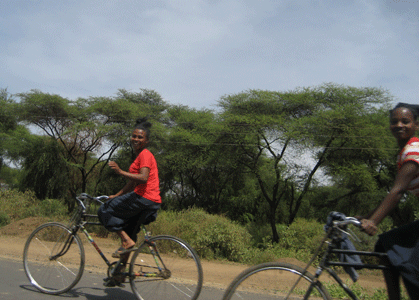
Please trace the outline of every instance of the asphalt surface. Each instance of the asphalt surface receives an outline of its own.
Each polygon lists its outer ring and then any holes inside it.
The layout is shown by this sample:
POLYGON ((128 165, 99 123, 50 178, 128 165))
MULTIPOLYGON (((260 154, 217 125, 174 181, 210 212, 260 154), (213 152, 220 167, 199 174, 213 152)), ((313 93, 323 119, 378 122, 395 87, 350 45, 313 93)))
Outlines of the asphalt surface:
MULTIPOLYGON (((73 289, 66 293, 61 295, 49 295, 39 292, 36 288, 31 285, 24 272, 22 261, 11 260, 0 258, 0 272, 1 276, 0 285, 0 300, 47 300, 56 299, 99 300, 135 300, 137 299, 132 292, 129 283, 125 284, 125 288, 108 288, 103 286, 103 279, 105 277, 105 270, 103 274, 93 273, 85 270, 83 275, 80 281, 73 289)), ((221 299, 224 291, 203 286, 199 300, 212 300, 221 299)), ((170 299, 170 294, 167 299, 170 299)))

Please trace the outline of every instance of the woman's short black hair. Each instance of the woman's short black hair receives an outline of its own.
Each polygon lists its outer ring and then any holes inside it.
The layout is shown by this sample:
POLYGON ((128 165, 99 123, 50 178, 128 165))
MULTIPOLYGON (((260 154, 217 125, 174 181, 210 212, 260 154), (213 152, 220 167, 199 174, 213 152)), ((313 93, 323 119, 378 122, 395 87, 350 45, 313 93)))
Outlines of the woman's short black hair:
POLYGON ((409 109, 412 113, 415 121, 416 120, 417 120, 419 113, 419 105, 409 104, 400 102, 391 110, 390 111, 390 115, 392 114, 395 109, 400 108, 405 108, 409 109))
POLYGON ((136 125, 135 123, 134 129, 139 129, 145 131, 146 134, 148 139, 150 138, 150 129, 152 125, 151 123, 146 120, 149 118, 145 117, 144 118, 140 118, 136 120, 136 125))

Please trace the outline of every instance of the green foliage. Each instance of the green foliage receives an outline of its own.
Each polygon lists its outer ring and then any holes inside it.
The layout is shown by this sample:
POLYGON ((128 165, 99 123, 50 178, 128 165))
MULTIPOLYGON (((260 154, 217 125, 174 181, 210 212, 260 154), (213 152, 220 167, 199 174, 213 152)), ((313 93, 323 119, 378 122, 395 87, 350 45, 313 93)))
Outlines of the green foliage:
POLYGON ((325 225, 316 221, 298 218, 289 226, 281 225, 277 225, 277 229, 280 237, 278 243, 271 244, 266 236, 264 245, 265 251, 270 252, 277 259, 284 257, 291 257, 304 262, 308 262, 315 252, 320 244, 320 242, 323 238, 325 234, 323 227, 325 225))
POLYGON ((246 227, 252 236, 253 250, 259 250, 254 253, 260 257, 255 256, 248 261, 252 262, 256 261, 259 263, 271 261, 280 259, 282 257, 289 257, 294 258, 307 263, 317 248, 325 233, 323 229, 323 225, 313 220, 312 221, 298 218, 289 226, 277 224, 277 229, 280 238, 278 243, 272 243, 272 240, 270 232, 271 230, 269 226, 265 225, 259 225, 255 223, 249 224, 246 227))
POLYGON ((0 170, 0 179, 1 179, 3 183, 7 184, 10 188, 17 188, 20 182, 21 173, 21 169, 11 168, 5 165, 3 165, 0 170))
MULTIPOLYGON (((207 214, 201 209, 194 208, 179 212, 169 211, 161 211, 156 222, 151 223, 148 227, 154 235, 161 234, 168 234, 180 237, 189 243, 198 253, 202 258, 211 259, 222 259, 249 264, 254 264, 278 260, 282 258, 294 258, 304 262, 308 262, 317 248, 325 234, 322 223, 298 218, 291 226, 278 225, 278 231, 280 235, 280 242, 272 245, 269 228, 264 226, 260 228, 254 223, 246 228, 221 216, 207 214)), ((375 241, 365 238, 366 245, 364 250, 372 250, 375 241)))
POLYGON ((2 211, 0 213, 0 227, 4 226, 9 224, 11 220, 8 214, 2 211))
POLYGON ((316 250, 325 233, 324 228, 324 224, 321 224, 316 221, 297 218, 289 227, 281 226, 279 232, 281 236, 279 246, 283 248, 298 251, 298 249, 303 249, 312 253, 316 250))
POLYGON ((231 136, 226 137, 227 127, 212 111, 207 110, 199 111, 182 106, 169 107, 166 115, 168 124, 162 145, 162 150, 155 155, 159 165, 159 172, 161 179, 162 194, 167 195, 167 201, 164 201, 165 208, 174 209, 185 209, 192 206, 201 207, 211 213, 223 213, 228 211, 224 205, 228 199, 236 194, 235 183, 239 184, 243 182, 243 175, 235 162, 235 150, 231 136))
POLYGON ((17 125, 15 113, 14 115, 13 111, 13 99, 11 95, 7 92, 7 89, 0 88, 0 133, 7 132, 14 129, 17 125))
MULTIPOLYGON (((259 263, 278 260, 283 257, 286 258, 293 258, 306 263, 311 259, 318 247, 325 234, 324 227, 324 222, 319 222, 314 220, 310 220, 298 218, 289 226, 278 224, 277 228, 280 238, 278 243, 272 243, 270 232, 270 228, 266 225, 259 225, 255 223, 250 223, 245 226, 252 237, 252 246, 249 250, 245 262, 248 263, 259 263)), ((353 242, 359 251, 370 251, 373 249, 378 236, 371 237, 365 234, 359 232, 354 228, 353 232, 361 241, 359 244, 354 239, 353 242)), ((366 263, 376 263, 373 257, 363 257, 362 260, 366 263)), ((384 223, 387 224, 391 221, 386 219, 384 223)), ((319 262, 320 257, 318 257, 315 263, 319 262)))
MULTIPOLYGON (((110 171, 107 165, 109 159, 117 160, 126 171, 130 162, 129 136, 136 118, 148 115, 153 124, 150 149, 155 155, 158 163, 164 209, 178 211, 194 206, 199 207, 212 214, 221 214, 244 225, 251 221, 272 231, 270 237, 264 233, 254 243, 258 249, 270 254, 279 252, 270 243, 283 243, 283 228, 262 226, 268 224, 292 224, 296 218, 324 220, 330 210, 341 211, 348 215, 365 213, 380 201, 391 185, 394 177, 394 142, 388 131, 388 110, 392 97, 382 88, 354 87, 329 83, 318 86, 284 91, 251 90, 221 97, 217 111, 205 109, 199 110, 179 105, 169 106, 156 91, 142 90, 136 94, 122 89, 113 97, 100 97, 80 98, 75 101, 35 90, 17 95, 20 101, 15 101, 4 90, 1 94, 0 118, 6 126, 0 130, 0 164, 12 158, 25 164, 20 187, 33 189, 39 198, 66 198, 70 212, 74 206, 74 196, 82 191, 94 194, 113 194, 123 186, 124 179, 110 171), (23 133, 27 129, 19 124, 35 126, 57 143, 42 143, 23 133), (320 170, 326 178, 318 178, 320 170)), ((394 221, 406 219, 406 213, 419 210, 416 206, 404 206, 394 221)))
POLYGON ((33 140, 32 146, 28 152, 23 163, 24 168, 23 177, 21 183, 21 190, 25 190, 30 189, 34 191, 37 198, 44 199, 47 197, 54 198, 60 198, 66 195, 69 188, 69 175, 67 165, 61 154, 62 147, 56 140, 49 137, 40 137, 33 140))
MULTIPOLYGON (((362 287, 359 283, 354 283, 348 280, 345 284, 354 292, 358 299, 365 300, 384 300, 388 299, 388 295, 385 288, 380 288, 373 290, 362 287)), ((344 290, 336 283, 324 282, 324 286, 327 290, 333 299, 350 299, 344 290)), ((402 290, 402 295, 401 300, 408 300, 409 298, 404 290, 402 290)))
POLYGON ((49 217, 54 216, 60 218, 61 218, 67 215, 68 211, 66 206, 65 206, 64 202, 56 199, 44 199, 46 200, 42 200, 39 204, 39 214, 42 216, 49 217))
MULTIPOLYGON (((191 244, 201 257, 207 259, 217 259, 252 264, 274 261, 284 257, 294 258, 304 262, 308 262, 324 235, 323 223, 298 218, 291 226, 277 225, 280 236, 280 242, 272 245, 269 227, 260 226, 255 223, 250 224, 245 227, 229 220, 223 216, 207 214, 203 209, 193 208, 182 211, 160 211, 157 220, 146 227, 155 235, 160 234, 167 234, 177 236, 191 244)), ((33 192, 19 192, 15 190, 0 190, 0 210, 3 214, 0 218, 6 222, 17 220, 32 216, 42 216, 61 221, 69 219, 65 205, 62 201, 54 199, 46 199, 41 201, 36 198, 33 192)), ((376 240, 365 235, 358 235, 367 243, 359 250, 371 250, 376 240)), ((108 236, 107 231, 100 227, 95 226, 91 229, 102 236, 108 236)), ((95 214, 98 207, 94 207, 89 213, 95 214)))
POLYGON ((61 220, 66 218, 67 214, 67 209, 63 201, 52 199, 39 200, 32 191, 21 192, 17 190, 9 189, 11 190, 0 190, 0 210, 1 214, 0 219, 10 222, 34 216, 41 216, 61 220))
MULTIPOLYGON (((98 184, 102 179, 102 174, 109 160, 118 148, 125 144, 129 139, 133 125, 139 116, 152 115, 154 120, 158 120, 166 105, 160 96, 154 91, 143 90, 139 93, 130 93, 121 89, 117 97, 99 97, 86 99, 80 98, 75 101, 71 101, 58 95, 53 95, 33 90, 27 93, 19 93, 20 102, 16 104, 19 119, 27 124, 35 126, 61 145, 56 156, 60 163, 53 167, 50 159, 44 155, 36 159, 30 159, 24 167, 31 173, 41 166, 36 164, 42 162, 46 164, 45 168, 51 171, 51 165, 55 170, 54 177, 46 179, 54 180, 56 174, 61 174, 64 169, 68 180, 67 188, 61 189, 66 195, 70 211, 74 206, 74 196, 81 192, 95 193, 98 184), (61 161, 65 163, 65 167, 62 167, 61 161)), ((37 195, 41 198, 50 196, 43 183, 39 180, 31 183, 31 187, 36 191, 37 195)), ((38 172, 38 179, 54 172, 45 172, 38 172)), ((56 149, 44 148, 46 153, 52 153, 56 149)))
POLYGON ((16 190, 0 190, 0 211, 9 216, 10 220, 17 220, 36 215, 37 213, 37 205, 39 201, 36 197, 34 193, 30 191, 24 192, 20 192, 16 190))
MULTIPOLYGON (((264 219, 272 223, 291 224, 298 215, 302 207, 310 207, 308 198, 311 190, 315 185, 315 175, 322 169, 337 183, 342 182, 349 191, 355 194, 368 191, 373 192, 383 187, 383 176, 377 176, 383 164, 380 159, 385 154, 381 151, 375 151, 374 147, 387 146, 391 138, 384 123, 385 118, 384 114, 391 99, 387 92, 381 89, 348 87, 334 84, 325 84, 317 87, 301 88, 287 92, 277 92, 253 90, 223 97, 219 102, 224 122, 229 124, 231 134, 235 134, 237 149, 237 164, 244 166, 244 170, 254 175, 258 182, 263 199, 269 206, 264 219), (347 165, 351 166, 345 172, 337 167, 347 165), (308 163, 302 156, 311 158, 312 162, 308 163), (372 140, 376 136, 381 138, 372 140)), ((279 243, 280 236, 272 226, 272 240, 279 243)), ((338 200, 349 202, 345 196, 338 200)))
MULTIPOLYGON (((29 134, 29 130, 18 123, 18 116, 16 113, 16 106, 13 98, 7 91, 7 89, 0 89, 0 172, 7 163, 12 162, 18 163, 21 156, 25 153, 27 141, 29 134)), ((1 174, 0 179, 5 179, 4 174, 1 174)), ((11 179, 9 177, 5 180, 11 179)))
POLYGON ((250 235, 244 228, 222 216, 211 215, 205 212, 201 209, 194 208, 179 212, 160 212, 157 221, 148 226, 152 229, 153 234, 169 234, 177 236, 188 242, 198 253, 202 258, 211 259, 226 259, 232 261, 241 261, 246 254, 247 249, 250 244, 250 235))

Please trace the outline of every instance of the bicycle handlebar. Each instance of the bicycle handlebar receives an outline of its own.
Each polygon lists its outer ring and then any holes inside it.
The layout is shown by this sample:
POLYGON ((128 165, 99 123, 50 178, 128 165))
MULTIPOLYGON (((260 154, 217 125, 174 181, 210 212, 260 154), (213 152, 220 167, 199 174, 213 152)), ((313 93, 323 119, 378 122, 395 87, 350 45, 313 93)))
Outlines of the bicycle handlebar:
POLYGON ((108 200, 109 198, 109 196, 105 195, 100 196, 94 197, 94 201, 95 200, 98 202, 103 202, 104 200, 108 200))
POLYGON ((92 200, 97 202, 101 204, 103 204, 103 201, 109 199, 109 196, 105 195, 95 197, 91 196, 86 193, 83 193, 76 197, 76 199, 81 207, 86 210, 92 200), (86 202, 88 203, 85 203, 85 200, 91 200, 86 202))
POLYGON ((357 227, 361 227, 361 221, 354 217, 346 217, 345 220, 341 221, 336 221, 332 222, 338 227, 340 227, 351 224, 357 227))

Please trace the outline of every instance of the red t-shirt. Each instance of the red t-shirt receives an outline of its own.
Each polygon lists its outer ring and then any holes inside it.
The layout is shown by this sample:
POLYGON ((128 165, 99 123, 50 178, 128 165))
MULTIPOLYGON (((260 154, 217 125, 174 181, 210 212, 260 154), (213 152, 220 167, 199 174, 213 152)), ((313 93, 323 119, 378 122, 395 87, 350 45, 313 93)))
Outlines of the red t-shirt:
POLYGON ((161 203, 161 200, 159 186, 159 181, 157 164, 153 154, 147 149, 143 149, 129 168, 129 172, 135 174, 139 174, 140 169, 144 167, 150 168, 149 177, 146 183, 140 183, 135 187, 134 192, 143 197, 149 200, 153 201, 157 203, 161 203))

